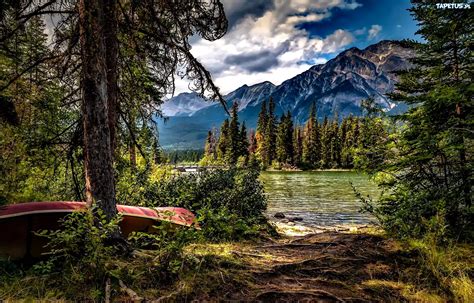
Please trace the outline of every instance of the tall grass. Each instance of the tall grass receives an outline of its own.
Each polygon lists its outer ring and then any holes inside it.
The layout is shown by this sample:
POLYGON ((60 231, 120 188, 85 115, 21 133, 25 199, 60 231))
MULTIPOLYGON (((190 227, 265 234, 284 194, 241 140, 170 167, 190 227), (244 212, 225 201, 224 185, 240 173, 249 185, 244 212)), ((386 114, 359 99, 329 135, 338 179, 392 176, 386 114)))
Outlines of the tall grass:
POLYGON ((443 246, 439 245, 434 237, 426 237, 422 240, 410 240, 409 245, 420 253, 420 267, 431 277, 436 286, 440 287, 440 290, 448 294, 454 302, 468 303, 473 302, 474 296, 474 283, 473 279, 474 273, 474 246, 471 244, 461 244, 451 243, 443 246))

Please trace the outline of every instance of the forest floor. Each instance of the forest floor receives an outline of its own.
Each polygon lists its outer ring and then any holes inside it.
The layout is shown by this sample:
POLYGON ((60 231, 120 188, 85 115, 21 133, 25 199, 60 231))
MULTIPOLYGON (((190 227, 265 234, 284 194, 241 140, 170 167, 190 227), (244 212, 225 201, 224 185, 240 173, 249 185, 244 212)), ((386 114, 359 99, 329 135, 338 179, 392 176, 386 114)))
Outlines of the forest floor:
MULTIPOLYGON (((157 279, 156 265, 161 263, 161 250, 137 250, 129 257, 113 260, 115 272, 128 273, 123 281, 116 275, 111 275, 105 283, 105 302, 431 302, 473 302, 474 250, 472 246, 466 247, 456 246, 454 255, 445 252, 432 255, 413 246, 399 242, 372 228, 332 231, 325 231, 296 236, 293 229, 290 235, 282 234, 276 239, 268 237, 250 241, 225 243, 200 243, 188 244, 180 253, 180 259, 176 259, 174 279, 157 279)), ((83 272, 77 272, 80 278, 73 276, 54 275, 38 276, 19 275, 17 279, 13 276, 8 285, 0 285, 0 302, 3 294, 6 302, 27 298, 32 301, 64 301, 81 288, 85 292, 80 297, 104 289, 102 284, 79 284, 67 289, 58 288, 57 278, 81 282, 83 272)))
POLYGON ((396 241, 375 234, 359 233, 325 232, 298 237, 283 237, 277 240, 268 240, 258 244, 233 244, 191 248, 195 254, 201 250, 214 254, 219 265, 215 270, 202 275, 195 275, 192 282, 193 286, 186 291, 175 294, 174 299, 185 302, 189 298, 200 301, 249 301, 272 302, 447 302, 441 292, 434 287, 429 287, 417 261, 416 253, 404 250, 396 241))

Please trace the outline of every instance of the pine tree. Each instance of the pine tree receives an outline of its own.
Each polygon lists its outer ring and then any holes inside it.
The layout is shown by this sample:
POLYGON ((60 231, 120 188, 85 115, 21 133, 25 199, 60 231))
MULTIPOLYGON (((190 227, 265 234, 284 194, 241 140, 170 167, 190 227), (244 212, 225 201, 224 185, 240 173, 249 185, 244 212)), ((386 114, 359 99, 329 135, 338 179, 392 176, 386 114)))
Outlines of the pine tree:
POLYGON ((276 122, 275 109, 275 105, 274 101, 272 97, 270 97, 268 109, 268 119, 266 125, 265 135, 264 138, 266 150, 265 162, 263 163, 267 166, 271 165, 273 160, 276 158, 276 122))
POLYGON ((321 148, 320 131, 317 120, 317 115, 316 106, 314 102, 313 102, 310 109, 310 115, 305 127, 304 141, 303 144, 303 162, 311 168, 314 168, 318 166, 320 160, 321 148))
POLYGON ((264 163, 267 163, 267 158, 268 150, 265 139, 266 135, 267 123, 268 119, 267 108, 267 104, 265 99, 262 103, 261 112, 260 110, 259 117, 257 123, 257 127, 255 135, 256 143, 257 143, 256 150, 256 157, 264 163))
POLYGON ((205 156, 209 158, 210 159, 216 160, 217 158, 216 141, 215 132, 211 130, 207 132, 209 133, 208 134, 206 139, 205 150, 205 156))
POLYGON ((294 154, 293 161, 295 166, 299 167, 302 165, 303 145, 303 132, 299 126, 294 127, 293 138, 293 144, 294 154))
POLYGON ((226 157, 228 153, 229 145, 230 147, 229 136, 230 132, 229 129, 229 121, 227 118, 223 123, 221 127, 220 132, 217 148, 217 152, 218 158, 221 161, 227 161, 226 157))
POLYGON ((286 163, 287 159, 287 154, 285 144, 286 146, 285 138, 286 140, 286 131, 287 123, 285 114, 283 114, 280 119, 280 123, 279 123, 277 128, 276 145, 276 160, 280 163, 286 163))
POLYGON ((249 144, 248 151, 249 155, 255 155, 255 154, 257 150, 257 142, 255 134, 255 132, 252 128, 250 131, 249 138, 249 144))
POLYGON ((321 127, 321 160, 320 160, 322 169, 323 168, 329 168, 330 163, 331 159, 331 130, 329 122, 327 116, 326 116, 321 127))
POLYGON ((331 157, 331 165, 329 165, 333 168, 336 168, 341 166, 341 147, 342 145, 340 135, 339 125, 337 115, 335 119, 336 120, 333 120, 330 127, 331 127, 331 145, 330 149, 331 157))
MULTIPOLYGON (((15 75, 23 75, 36 66, 46 63, 50 64, 49 80, 55 80, 63 91, 62 97, 67 101, 68 106, 80 111, 81 119, 62 130, 75 129, 83 138, 74 142, 67 142, 67 146, 82 147, 86 200, 89 206, 96 202, 108 221, 117 215, 114 160, 116 156, 117 138, 117 129, 129 123, 118 123, 118 117, 136 102, 144 117, 142 126, 152 128, 156 105, 161 104, 162 96, 168 93, 174 86, 176 67, 181 67, 180 77, 189 77, 198 93, 224 102, 208 71, 196 60, 189 48, 189 38, 197 34, 208 40, 215 40, 223 36, 227 29, 227 22, 222 4, 218 1, 203 2, 198 0, 167 1, 165 6, 155 1, 143 1, 138 5, 120 5, 115 0, 95 0, 81 1, 2 1, 0 29, 2 36, 2 47, 16 39, 25 25, 37 19, 55 17, 49 50, 25 66, 19 66, 15 75), (134 95, 131 99, 119 98, 118 82, 128 77, 140 81, 129 81, 137 92, 146 93, 148 98, 138 99, 134 95), (137 72, 128 65, 138 58, 146 62, 146 67, 137 72)), ((1 88, 1 92, 23 81, 22 77, 14 76, 6 79, 1 88)), ((112 236, 119 237, 119 231, 112 236)))
POLYGON ((239 137, 239 156, 242 156, 247 157, 249 153, 249 143, 247 131, 246 127, 245 122, 243 122, 240 130, 239 137))
POLYGON ((240 124, 238 120, 238 106, 237 102, 234 102, 231 113, 231 120, 229 125, 228 142, 229 144, 227 150, 226 158, 228 163, 232 165, 235 165, 241 153, 241 139, 239 126, 240 124))
POLYGON ((294 130, 293 126, 293 122, 292 117, 290 111, 288 111, 286 117, 285 138, 285 148, 287 157, 286 162, 287 163, 293 165, 294 163, 294 156, 293 135, 294 130))
POLYGON ((472 153, 474 111, 473 92, 472 88, 474 64, 472 57, 472 45, 474 29, 474 15, 472 9, 450 10, 440 10, 425 1, 412 1, 413 6, 410 10, 420 27, 417 33, 422 37, 422 42, 409 42, 416 50, 413 68, 401 74, 401 79, 396 92, 390 96, 393 100, 401 101, 413 106, 404 114, 399 117, 404 124, 400 136, 392 142, 389 150, 392 154, 376 171, 387 171, 396 177, 387 185, 389 193, 377 209, 383 220, 383 224, 391 231, 410 236, 422 236, 427 232, 436 231, 438 236, 444 234, 458 239, 469 235, 472 241, 472 209, 473 151, 472 153))
POLYGON ((258 120, 257 123, 257 127, 256 131, 262 133, 264 133, 266 129, 266 125, 268 120, 267 108, 267 104, 265 99, 262 103, 261 110, 259 114, 258 120))
POLYGON ((351 140, 350 135, 351 137, 352 133, 350 130, 351 124, 351 118, 353 117, 349 116, 351 117, 345 117, 342 122, 339 130, 340 134, 339 134, 341 142, 341 149, 340 154, 341 160, 341 167, 344 168, 351 168, 352 164, 351 153, 351 140))

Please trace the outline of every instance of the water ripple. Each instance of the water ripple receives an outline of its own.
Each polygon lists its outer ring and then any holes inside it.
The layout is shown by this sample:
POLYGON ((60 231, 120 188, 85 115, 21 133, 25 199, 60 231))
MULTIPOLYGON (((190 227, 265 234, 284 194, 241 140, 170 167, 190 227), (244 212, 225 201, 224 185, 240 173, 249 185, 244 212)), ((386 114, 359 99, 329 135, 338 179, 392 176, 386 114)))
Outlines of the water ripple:
POLYGON ((356 198, 351 186, 351 182, 363 195, 369 195, 374 198, 378 197, 379 191, 375 184, 368 180, 367 176, 355 172, 327 171, 318 171, 316 172, 264 172, 261 176, 268 199, 268 207, 267 214, 272 220, 279 221, 272 216, 278 212, 283 212, 288 219, 297 217, 303 219, 297 224, 307 226, 326 226, 372 224, 375 220, 368 214, 360 212, 362 204, 356 198))

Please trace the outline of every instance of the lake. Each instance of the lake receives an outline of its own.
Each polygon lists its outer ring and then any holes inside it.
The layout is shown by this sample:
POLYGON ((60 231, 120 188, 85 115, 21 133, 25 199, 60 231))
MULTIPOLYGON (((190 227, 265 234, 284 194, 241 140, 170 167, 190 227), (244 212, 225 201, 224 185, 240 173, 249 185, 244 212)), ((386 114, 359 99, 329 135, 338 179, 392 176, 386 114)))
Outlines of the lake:
POLYGON ((283 212, 287 218, 298 217, 303 219, 296 224, 311 227, 353 225, 366 225, 374 222, 370 215, 359 212, 362 204, 356 199, 350 182, 365 196, 369 195, 373 198, 377 198, 380 191, 373 182, 369 180, 368 176, 353 171, 322 171, 300 172, 288 172, 278 171, 276 172, 263 172, 260 177, 264 184, 264 188, 268 199, 268 205, 267 214, 272 221, 282 221, 273 217, 276 212, 283 212))

